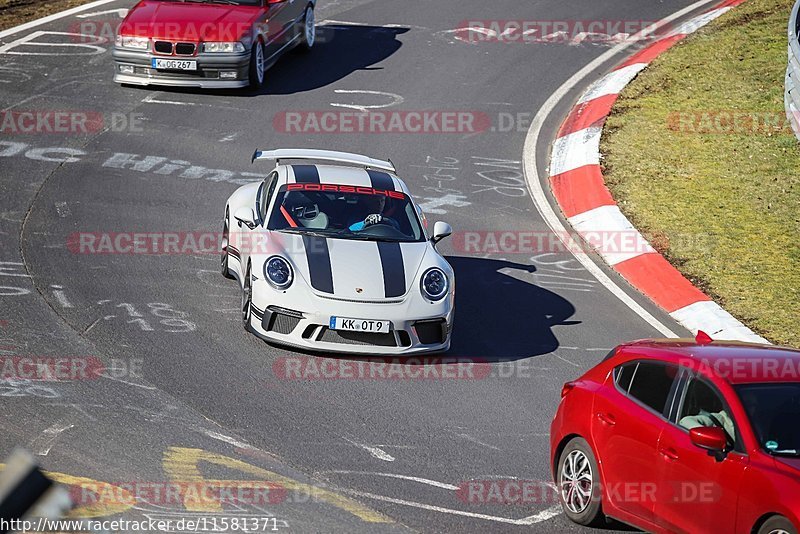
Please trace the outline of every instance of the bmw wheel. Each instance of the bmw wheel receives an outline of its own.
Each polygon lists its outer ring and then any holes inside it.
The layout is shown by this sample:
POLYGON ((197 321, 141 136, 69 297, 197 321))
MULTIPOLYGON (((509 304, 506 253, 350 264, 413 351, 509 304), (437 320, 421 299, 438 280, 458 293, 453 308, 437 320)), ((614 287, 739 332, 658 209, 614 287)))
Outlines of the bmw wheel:
POLYGON ((230 233, 229 224, 229 213, 227 209, 226 211, 223 223, 223 229, 221 247, 222 245, 221 254, 221 273, 225 278, 232 279, 236 278, 230 274, 229 265, 229 257, 228 250, 230 233))
POLYGON ((599 473, 595 457, 588 443, 583 438, 574 438, 566 446, 560 456, 558 466, 558 489, 563 510, 570 520, 581 525, 594 525, 600 523, 604 518, 601 508, 601 494, 599 473))
POLYGON ((252 331, 251 327, 252 311, 252 293, 251 270, 250 264, 248 263, 243 283, 242 304, 242 318, 245 331, 250 332, 252 331))
POLYGON ((312 49, 316 40, 316 36, 315 17, 313 5, 309 4, 306 9, 303 24, 302 48, 307 51, 312 49))
POLYGON ((264 68, 264 49, 263 44, 259 38, 254 44, 251 51, 251 55, 249 73, 249 82, 251 89, 258 89, 262 87, 264 82, 265 69, 264 68))

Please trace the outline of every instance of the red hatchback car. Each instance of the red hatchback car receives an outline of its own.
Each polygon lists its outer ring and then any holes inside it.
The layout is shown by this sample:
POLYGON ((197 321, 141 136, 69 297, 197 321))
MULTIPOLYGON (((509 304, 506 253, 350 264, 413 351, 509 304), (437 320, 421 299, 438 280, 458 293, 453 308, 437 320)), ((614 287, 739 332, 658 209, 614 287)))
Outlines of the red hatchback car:
POLYGON ((265 72, 282 54, 298 44, 310 50, 316 39, 314 9, 316 0, 141 0, 128 14, 119 27, 113 52, 115 67, 114 81, 125 84, 212 88, 260 87, 264 83, 265 72))
POLYGON ((701 332, 697 340, 646 340, 620 345, 598 366, 563 387, 561 402, 551 427, 551 464, 565 514, 574 522, 585 525, 598 524, 607 516, 651 532, 797 534, 800 527, 800 350, 731 342, 713 342, 701 332))

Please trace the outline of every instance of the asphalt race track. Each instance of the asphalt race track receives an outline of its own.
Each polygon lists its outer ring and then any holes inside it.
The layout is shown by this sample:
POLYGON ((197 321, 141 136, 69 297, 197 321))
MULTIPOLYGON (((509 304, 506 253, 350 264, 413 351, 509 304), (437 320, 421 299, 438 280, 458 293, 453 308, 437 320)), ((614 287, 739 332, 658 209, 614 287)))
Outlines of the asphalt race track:
MULTIPOLYGON (((447 220, 457 231, 548 232, 525 185, 522 156, 531 117, 564 82, 611 47, 608 43, 466 43, 453 32, 463 20, 659 20, 688 6, 692 0, 547 0, 531 1, 319 0, 317 47, 309 54, 291 52, 267 73, 268 82, 261 92, 146 89, 113 85, 109 42, 86 48, 87 39, 52 32, 74 32, 82 20, 119 22, 117 10, 134 4, 121 0, 0 39, 0 106, 4 111, 69 110, 99 114, 104 124, 85 133, 0 133, 0 355, 91 356, 126 368, 98 379, 39 383, 1 382, 0 452, 25 445, 50 471, 107 482, 181 480, 202 473, 206 478, 276 480, 302 494, 313 484, 327 493, 236 513, 274 516, 296 532, 393 532, 576 531, 551 498, 521 505, 466 502, 455 488, 470 480, 511 479, 549 481, 549 426, 562 384, 592 366, 620 341, 661 335, 588 273, 569 252, 486 253, 464 251, 457 235, 441 244, 457 274, 457 308, 451 357, 480 359, 491 364, 491 375, 473 380, 285 380, 272 365, 293 352, 268 345, 243 331, 239 315, 240 289, 219 275, 217 254, 76 254, 73 240, 77 232, 220 232, 225 200, 241 181, 267 175, 269 163, 249 164, 254 148, 325 148, 391 158, 432 220, 447 220), (286 111, 351 111, 360 107, 385 111, 454 110, 487 114, 495 131, 444 134, 290 133, 275 130, 275 116, 286 111), (499 120, 519 114, 526 119, 510 128, 499 120), (39 31, 29 42, 11 43, 39 31)), ((594 75, 577 84, 546 121, 537 149, 543 177, 549 145, 565 113, 594 75)), ((604 268, 636 301, 677 334, 689 334, 604 268)), ((181 509, 137 505, 124 511, 128 517, 181 513, 181 509)), ((624 58, 624 52, 597 69, 598 77, 624 58)))

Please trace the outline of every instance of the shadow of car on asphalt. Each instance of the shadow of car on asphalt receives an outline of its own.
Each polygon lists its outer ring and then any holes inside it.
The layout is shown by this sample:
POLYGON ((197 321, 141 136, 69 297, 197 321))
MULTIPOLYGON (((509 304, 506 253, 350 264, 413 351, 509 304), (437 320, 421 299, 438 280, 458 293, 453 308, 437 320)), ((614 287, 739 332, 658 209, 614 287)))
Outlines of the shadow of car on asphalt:
MULTIPOLYGON (((572 326, 581 322, 569 320, 575 312, 575 307, 567 300, 553 292, 517 277, 537 271, 535 266, 494 259, 450 256, 446 258, 454 269, 456 280, 456 302, 451 347, 449 352, 416 356, 412 359, 424 360, 423 365, 447 364, 459 362, 483 364, 514 361, 551 353, 559 347, 559 342, 552 330, 554 326, 572 326)), ((379 356, 335 354, 292 348, 293 352, 317 357, 359 361, 400 363, 405 356, 379 356)), ((271 342, 266 341, 270 346, 281 347, 271 342)))
POLYGON ((249 92, 253 96, 262 94, 275 95, 293 94, 317 89, 334 83, 359 70, 377 70, 382 68, 372 66, 388 58, 401 48, 402 44, 396 36, 409 32, 408 28, 331 24, 317 27, 317 42, 312 50, 307 53, 295 50, 287 54, 267 71, 265 85, 261 90, 249 92))
POLYGON ((568 319, 575 313, 575 307, 566 299, 529 281, 516 277, 537 271, 535 266, 507 261, 472 257, 447 257, 448 262, 454 267, 456 279, 456 306, 450 354, 460 357, 491 361, 512 361, 549 353, 559 348, 559 342, 552 330, 553 326, 579 324, 568 319))

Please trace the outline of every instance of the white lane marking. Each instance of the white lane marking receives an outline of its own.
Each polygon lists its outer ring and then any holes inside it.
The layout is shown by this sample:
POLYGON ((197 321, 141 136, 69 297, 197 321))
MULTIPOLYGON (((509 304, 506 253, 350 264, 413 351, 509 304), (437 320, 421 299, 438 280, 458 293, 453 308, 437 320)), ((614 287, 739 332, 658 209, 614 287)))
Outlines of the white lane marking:
POLYGON ((637 63, 611 72, 606 75, 590 86, 586 93, 582 96, 578 102, 580 104, 605 96, 619 93, 648 65, 645 63, 637 63))
POLYGON ((348 108, 357 110, 366 113, 371 109, 379 109, 386 108, 398 105, 404 102, 404 97, 403 97, 394 93, 366 90, 346 90, 338 89, 334 91, 337 94, 357 94, 374 95, 388 97, 391 101, 385 104, 363 105, 352 104, 330 103, 331 106, 336 107, 348 108))
POLYGON ((360 443, 354 441, 344 437, 343 439, 351 444, 363 449, 370 453, 374 458, 384 461, 389 462, 395 461, 395 458, 384 451, 381 448, 360 443))
POLYGON ((554 352, 557 358, 575 367, 580 367, 580 365, 567 359, 560 355, 554 352))
POLYGON ((16 26, 0 32, 0 39, 53 21, 92 9, 115 1, 117 0, 97 0, 97 1, 53 14, 16 26))
POLYGON ((568 220, 575 230, 590 243, 598 243, 599 247, 597 250, 609 265, 613 266, 623 261, 637 257, 643 254, 656 252, 649 243, 623 214, 617 205, 608 205, 592 209, 569 218, 568 220), (606 242, 605 236, 613 237, 606 242))
POLYGON ((106 375, 101 373, 100 376, 118 382, 135 387, 138 387, 142 389, 149 390, 157 390, 157 388, 153 386, 149 386, 144 384, 140 384, 132 382, 106 375))
POLYGON ((88 13, 76 15, 76 18, 88 18, 90 17, 116 13, 121 20, 128 14, 129 10, 128 8, 120 8, 118 9, 114 9, 99 11, 88 13))
POLYGON ((259 450, 254 447, 246 443, 240 441, 234 438, 211 430, 205 429, 200 429, 200 432, 209 437, 216 440, 224 442, 239 448, 251 450, 259 450))
POLYGON ((462 438, 473 443, 489 448, 493 450, 500 451, 501 449, 495 446, 481 441, 476 438, 469 435, 465 433, 458 433, 457 436, 462 438))
MULTIPOLYGON (((474 32, 492 38, 498 35, 496 31, 490 28, 478 27, 464 27, 438 32, 444 35, 452 34, 456 35, 464 33, 468 34, 474 32)), ((472 40, 470 37, 462 38, 457 36, 456 39, 462 40, 470 44, 475 44, 481 40, 479 39, 472 40)))
POLYGON ((417 482, 431 486, 449 490, 458 490, 459 486, 433 480, 425 478, 398 474, 377 472, 338 470, 333 470, 326 473, 360 475, 377 476, 417 482))
POLYGON ((59 217, 64 218, 71 216, 71 211, 65 201, 60 201, 55 203, 55 208, 59 217))
POLYGON ((4 45, 0 49, 0 54, 13 55, 44 56, 86 56, 102 54, 106 52, 105 48, 95 45, 106 41, 101 38, 85 34, 69 32, 45 31, 39 30, 4 45), (48 51, 49 52, 34 52, 12 51, 11 50, 20 46, 35 46, 52 48, 63 47, 69 49, 79 48, 90 49, 89 53, 68 53, 48 51), (95 44, 83 43, 36 42, 33 40, 44 35, 57 35, 64 36, 79 37, 83 40, 92 39, 95 44))
POLYGON ((155 93, 152 93, 140 101, 144 103, 165 105, 188 106, 194 106, 209 107, 221 110, 227 110, 247 113, 252 114, 252 110, 224 105, 218 104, 210 104, 197 102, 185 101, 163 100, 155 98, 155 93))
POLYGON ((153 94, 151 94, 142 99, 142 103, 163 104, 169 105, 188 106, 194 106, 198 104, 191 102, 185 102, 165 100, 159 100, 155 99, 153 94))
POLYGON ((519 519, 514 519, 483 514, 453 509, 384 496, 371 493, 343 488, 338 488, 337 491, 355 496, 372 499, 395 504, 413 507, 426 510, 462 516, 508 524, 517 525, 531 525, 545 521, 561 514, 562 512, 560 505, 553 506, 531 516, 519 519))
POLYGON ((714 339, 730 340, 769 344, 767 340, 753 332, 715 302, 711 301, 701 301, 686 306, 671 313, 670 315, 691 331, 695 332, 701 329, 706 332, 714 339))
POLYGON ((418 200, 425 200, 425 202, 419 202, 418 205, 426 214, 438 214, 442 215, 447 213, 447 211, 441 207, 446 206, 451 206, 457 208, 463 208, 471 205, 471 202, 467 201, 465 195, 449 193, 438 198, 424 197, 418 197, 418 200))
POLYGON ((74 424, 61 421, 55 423, 46 429, 30 443, 30 447, 34 455, 47 456, 61 433, 75 426, 74 424))
MULTIPOLYGON (((527 134, 523 152, 524 170, 533 201, 538 211, 552 231, 559 235, 567 235, 567 229, 556 214, 545 193, 538 173, 538 161, 536 152, 545 120, 551 115, 557 104, 565 98, 570 91, 585 78, 594 74, 601 65, 645 36, 645 34, 655 32, 672 21, 718 0, 699 0, 699 1, 667 17, 637 34, 635 39, 617 45, 596 58, 562 84, 547 100, 541 107, 534 118, 527 134)), ((576 259, 608 290, 652 327, 667 337, 678 337, 678 335, 647 311, 623 290, 586 254, 573 254, 576 259)))
POLYGON ((590 127, 569 134, 559 138, 553 143, 550 171, 551 176, 557 175, 589 165, 600 165, 600 140, 602 132, 602 127, 590 127))
POLYGON ((395 23, 377 25, 369 23, 346 21, 342 21, 330 19, 326 19, 317 26, 338 25, 362 27, 369 27, 393 29, 410 29, 410 28, 427 30, 428 28, 420 26, 410 25, 395 23))
POLYGON ((63 287, 59 285, 51 285, 53 295, 61 306, 64 308, 75 308, 67 298, 63 290, 63 287))

